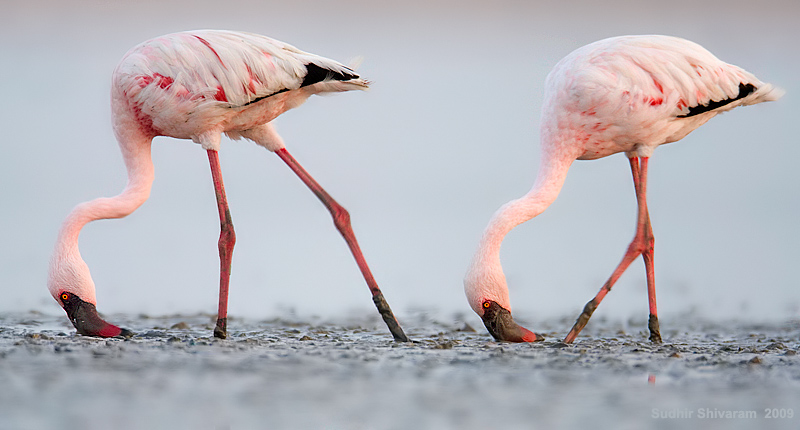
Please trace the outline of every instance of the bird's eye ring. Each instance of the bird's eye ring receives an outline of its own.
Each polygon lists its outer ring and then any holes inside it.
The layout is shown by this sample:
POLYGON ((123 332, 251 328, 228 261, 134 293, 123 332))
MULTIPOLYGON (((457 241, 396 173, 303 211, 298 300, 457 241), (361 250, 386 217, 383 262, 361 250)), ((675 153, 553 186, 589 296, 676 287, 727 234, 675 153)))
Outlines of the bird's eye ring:
POLYGON ((489 302, 488 300, 484 302, 483 305, 484 308, 489 308, 491 305, 490 300, 489 302))
POLYGON ((69 299, 70 297, 69 293, 65 293, 67 292, 61 294, 61 299, 65 301, 69 299))

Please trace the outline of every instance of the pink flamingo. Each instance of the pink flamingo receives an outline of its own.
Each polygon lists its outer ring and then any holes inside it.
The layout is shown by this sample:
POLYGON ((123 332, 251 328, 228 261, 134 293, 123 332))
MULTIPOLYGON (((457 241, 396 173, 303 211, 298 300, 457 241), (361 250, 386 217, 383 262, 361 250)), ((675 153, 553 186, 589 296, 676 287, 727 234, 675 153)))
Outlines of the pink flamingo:
POLYGON ((518 325, 512 318, 508 290, 499 255, 502 240, 514 227, 539 215, 556 199, 572 162, 576 160, 592 160, 623 151, 629 159, 638 205, 637 227, 634 237, 622 260, 596 296, 586 306, 564 341, 572 343, 599 304, 632 261, 641 255, 645 262, 650 314, 649 321, 650 341, 661 342, 656 305, 653 259, 654 240, 646 202, 648 160, 657 146, 679 140, 714 116, 738 106, 777 100, 783 92, 738 67, 723 62, 696 43, 674 37, 650 35, 615 37, 598 41, 575 50, 559 62, 547 76, 541 124, 541 159, 539 173, 531 190, 521 198, 508 202, 494 214, 485 230, 464 279, 465 293, 472 308, 482 319, 489 332, 498 340, 524 342, 543 340, 541 336, 518 325))
POLYGON ((352 229, 348 212, 332 198, 290 154, 270 122, 282 113, 303 103, 313 94, 367 89, 369 83, 352 70, 335 61, 301 51, 285 43, 259 35, 238 32, 206 30, 170 34, 147 41, 135 47, 124 56, 113 74, 112 95, 113 126, 128 173, 128 183, 122 193, 114 197, 97 199, 80 204, 72 210, 62 225, 50 263, 48 287, 52 295, 61 304, 79 334, 106 337, 133 334, 103 320, 96 311, 95 287, 88 268, 78 252, 78 237, 83 226, 94 220, 126 217, 149 198, 154 172, 151 156, 151 142, 156 135, 190 139, 207 151, 215 190, 221 225, 219 248, 221 266, 218 316, 213 335, 226 338, 227 306, 231 261, 235 235, 222 179, 218 154, 222 132, 234 139, 245 138, 277 154, 322 202, 331 213, 335 225, 346 241, 372 293, 373 300, 396 341, 408 341, 383 296, 362 254, 352 229))

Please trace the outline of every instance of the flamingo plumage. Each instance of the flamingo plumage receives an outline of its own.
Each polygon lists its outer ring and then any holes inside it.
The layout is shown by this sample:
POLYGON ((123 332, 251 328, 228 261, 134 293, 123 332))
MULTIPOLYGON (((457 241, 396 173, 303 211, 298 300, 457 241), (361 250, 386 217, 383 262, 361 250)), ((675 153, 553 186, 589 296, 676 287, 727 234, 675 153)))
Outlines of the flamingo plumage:
POLYGON ((503 238, 516 226, 541 214, 557 198, 572 162, 576 160, 592 160, 623 152, 629 158, 638 205, 637 226, 634 237, 622 260, 596 296, 588 303, 563 342, 572 343, 599 304, 631 262, 641 255, 645 263, 650 315, 649 319, 650 341, 661 342, 656 304, 653 254, 654 240, 646 200, 648 160, 657 146, 679 140, 718 114, 740 106, 777 100, 784 92, 740 68, 723 62, 698 44, 678 37, 647 35, 613 37, 595 42, 577 49, 558 62, 546 79, 540 131, 541 157, 537 179, 527 194, 502 206, 492 217, 482 236, 464 279, 465 292, 470 306, 482 319, 489 332, 498 340, 519 342, 543 340, 541 336, 518 325, 512 318, 508 289, 499 254, 503 238))
POLYGON ((351 227, 349 214, 311 177, 286 149, 284 142, 271 125, 271 121, 284 112, 300 105, 314 94, 368 89, 369 84, 353 70, 335 61, 301 51, 290 45, 261 35, 229 31, 204 30, 169 34, 141 43, 126 53, 113 73, 111 98, 113 127, 127 168, 128 184, 116 197, 97 199, 77 205, 62 224, 50 265, 48 283, 49 291, 66 312, 79 334, 105 337, 127 335, 132 332, 104 321, 97 313, 95 286, 88 268, 79 253, 78 238, 82 227, 93 220, 125 217, 142 205, 149 196, 154 175, 151 153, 151 140, 157 136, 190 139, 207 151, 221 224, 219 243, 220 261, 220 294, 215 336, 223 338, 227 336, 227 309, 230 269, 235 235, 221 174, 218 153, 223 132, 233 139, 246 138, 278 155, 316 195, 331 213, 335 225, 346 241, 373 295, 373 300, 395 339, 399 341, 407 340, 366 263, 351 227))

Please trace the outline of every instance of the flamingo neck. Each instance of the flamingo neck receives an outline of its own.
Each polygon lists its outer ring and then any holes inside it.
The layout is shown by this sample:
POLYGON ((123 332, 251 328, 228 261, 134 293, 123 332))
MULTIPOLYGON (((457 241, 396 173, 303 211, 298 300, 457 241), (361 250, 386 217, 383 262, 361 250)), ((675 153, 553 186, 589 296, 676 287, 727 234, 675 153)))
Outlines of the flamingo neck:
MULTIPOLYGON (((79 204, 70 213, 62 224, 50 264, 48 287, 52 295, 56 298, 63 291, 70 291, 85 301, 96 304, 94 284, 87 266, 80 255, 78 244, 79 235, 83 227, 91 221, 102 219, 122 218, 136 210, 149 196, 154 175, 150 149, 151 138, 142 137, 138 139, 119 140, 128 174, 128 184, 119 195, 108 198, 100 198, 79 204)), ((118 138, 131 136, 118 134, 118 138)))
POLYGON ((490 299, 510 311, 510 304, 507 285, 500 261, 500 250, 503 239, 513 228, 541 214, 556 198, 564 182, 571 161, 562 163, 555 162, 544 157, 541 165, 540 172, 531 190, 521 198, 510 201, 495 212, 484 232, 465 278, 465 290, 470 304, 478 315, 482 315, 483 300, 490 299))

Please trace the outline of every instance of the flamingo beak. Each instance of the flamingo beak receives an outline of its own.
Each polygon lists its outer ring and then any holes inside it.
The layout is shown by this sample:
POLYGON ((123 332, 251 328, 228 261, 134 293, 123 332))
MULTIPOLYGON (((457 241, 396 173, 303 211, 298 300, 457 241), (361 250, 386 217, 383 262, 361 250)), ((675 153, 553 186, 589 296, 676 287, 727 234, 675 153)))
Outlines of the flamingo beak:
POLYGON ((73 325, 79 334, 87 336, 108 337, 131 337, 134 333, 131 331, 111 324, 102 319, 99 315, 94 304, 85 301, 73 294, 68 292, 62 292, 60 296, 62 305, 73 325))
POLYGON ((521 342, 533 342, 542 341, 546 338, 538 334, 532 332, 514 322, 510 312, 495 302, 488 299, 483 305, 484 314, 481 317, 489 333, 498 341, 521 342))

